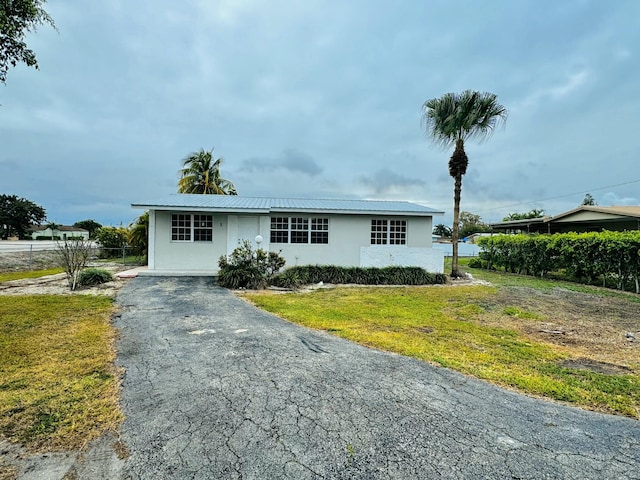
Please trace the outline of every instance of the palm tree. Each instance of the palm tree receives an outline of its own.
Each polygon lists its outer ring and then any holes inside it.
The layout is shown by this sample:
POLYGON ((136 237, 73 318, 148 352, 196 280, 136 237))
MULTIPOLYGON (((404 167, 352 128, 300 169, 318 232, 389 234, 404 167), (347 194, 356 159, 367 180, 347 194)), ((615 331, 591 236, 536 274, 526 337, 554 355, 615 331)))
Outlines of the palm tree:
POLYGON ((213 149, 209 151, 202 150, 192 153, 183 160, 183 168, 179 171, 180 177, 178 184, 178 193, 199 194, 208 194, 237 195, 236 189, 231 181, 225 179, 220 176, 220 167, 223 159, 213 160, 213 149))
POLYGON ((128 234, 128 241, 134 254, 138 256, 142 256, 147 260, 148 254, 149 217, 149 212, 147 211, 140 215, 134 223, 130 224, 128 234))
POLYGON ((51 240, 56 240, 57 235, 56 234, 59 230, 61 226, 61 225, 54 222, 55 221, 49 221, 45 226, 46 229, 51 229, 51 240))
POLYGON ((452 237, 453 255, 451 277, 456 278, 461 276, 458 267, 458 253, 460 198, 462 185, 462 177, 466 172, 468 164, 468 158, 464 149, 464 143, 467 139, 474 138, 481 140, 487 139, 498 125, 506 121, 507 109, 497 102, 497 95, 490 93, 467 90, 459 94, 448 93, 439 98, 427 100, 422 106, 422 125, 426 133, 435 143, 447 148, 455 145, 455 149, 449 161, 449 173, 454 179, 454 212, 452 237))

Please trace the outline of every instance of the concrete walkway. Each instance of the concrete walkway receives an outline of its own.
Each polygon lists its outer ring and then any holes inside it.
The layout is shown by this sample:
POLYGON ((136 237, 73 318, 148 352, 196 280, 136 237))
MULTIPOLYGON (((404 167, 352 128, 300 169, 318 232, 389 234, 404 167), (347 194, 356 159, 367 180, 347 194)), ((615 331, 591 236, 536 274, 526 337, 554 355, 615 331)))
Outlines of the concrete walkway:
POLYGON ((122 479, 377 479, 485 478, 640 479, 640 421, 593 413, 519 395, 419 361, 362 347, 341 339, 293 325, 250 306, 214 284, 211 279, 139 277, 130 281, 117 297, 124 310, 116 325, 121 329, 118 362, 125 370, 122 404, 126 417, 120 437, 130 453, 121 470, 122 479))

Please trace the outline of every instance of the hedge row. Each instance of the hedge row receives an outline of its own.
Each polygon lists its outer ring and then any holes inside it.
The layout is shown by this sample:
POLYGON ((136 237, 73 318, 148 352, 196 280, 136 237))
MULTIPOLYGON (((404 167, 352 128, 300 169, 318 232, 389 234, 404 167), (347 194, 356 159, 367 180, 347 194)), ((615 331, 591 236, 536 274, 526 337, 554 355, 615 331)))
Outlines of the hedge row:
POLYGON ((605 232, 573 233, 549 235, 499 235, 481 238, 478 242, 482 249, 479 257, 486 262, 487 268, 503 268, 507 271, 544 277, 550 272, 564 269, 569 276, 581 281, 590 283, 601 277, 604 286, 608 277, 614 279, 618 289, 623 289, 628 280, 635 282, 636 293, 640 293, 640 231, 624 232, 605 232))
POLYGON ((419 285, 442 284, 446 283, 447 279, 446 275, 441 273, 430 273, 420 267, 387 267, 381 268, 365 267, 348 267, 313 265, 292 267, 273 277, 271 284, 275 286, 286 288, 297 288, 303 285, 316 284, 322 282, 330 284, 392 285, 419 285))

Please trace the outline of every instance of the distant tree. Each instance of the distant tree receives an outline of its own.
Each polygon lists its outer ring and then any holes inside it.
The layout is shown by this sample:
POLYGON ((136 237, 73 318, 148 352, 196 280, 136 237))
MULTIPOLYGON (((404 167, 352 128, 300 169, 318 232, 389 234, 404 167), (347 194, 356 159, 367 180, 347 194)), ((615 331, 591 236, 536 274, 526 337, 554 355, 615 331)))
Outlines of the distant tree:
POLYGON ((73 224, 72 226, 84 229, 89 231, 89 236, 91 239, 95 238, 95 234, 98 229, 102 227, 101 224, 92 219, 86 219, 88 220, 79 221, 73 224))
POLYGON ((538 209, 534 209, 530 211, 522 213, 511 213, 502 219, 503 222, 509 221, 520 220, 539 218, 544 217, 544 210, 538 209))
POLYGON ((45 209, 31 201, 12 195, 1 194, 0 197, 0 238, 5 239, 12 236, 17 236, 20 238, 26 238, 30 225, 39 224, 44 221, 46 217, 46 213, 45 209))
POLYGON ((55 24, 53 20, 43 7, 47 0, 0 0, 0 82, 5 83, 9 67, 15 67, 19 62, 38 69, 38 65, 35 53, 27 47, 24 39, 25 33, 35 31, 39 25, 49 24, 55 29, 55 24))
POLYGON ((581 205, 586 206, 597 206, 597 203, 594 198, 590 193, 587 193, 584 198, 581 205))
POLYGON ((467 90, 459 94, 455 93, 448 93, 439 98, 427 100, 423 105, 422 124, 428 136, 432 138, 434 142, 445 147, 455 146, 455 150, 449 161, 449 172, 454 181, 454 202, 452 240, 453 251, 451 276, 455 278, 461 276, 458 266, 458 241, 460 237, 459 227, 460 203, 462 184, 462 178, 468 168, 468 159, 464 147, 464 141, 473 138, 484 139, 491 135, 497 125, 506 121, 507 113, 506 108, 497 102, 497 95, 490 93, 467 90))
POLYGON ((451 237, 452 233, 452 229, 449 227, 443 224, 439 224, 434 227, 434 228, 432 233, 441 237, 445 237, 447 238, 451 237))
POLYGON ((127 239, 128 241, 128 230, 122 227, 104 226, 96 231, 96 240, 101 247, 100 255, 104 258, 117 257, 122 255, 122 249, 128 246, 127 239))
POLYGON ((149 217, 149 212, 147 211, 138 217, 138 219, 129 226, 128 241, 132 249, 132 253, 139 256, 143 256, 146 258, 148 254, 149 217))
POLYGON ((475 233, 485 233, 491 231, 491 227, 487 224, 483 222, 481 217, 478 215, 470 213, 471 212, 461 211, 459 218, 459 227, 460 237, 464 238, 475 233))
POLYGON ((236 189, 232 182, 221 177, 220 170, 222 159, 213 160, 213 148, 210 152, 202 149, 198 152, 195 152, 183 159, 183 168, 179 171, 180 177, 178 184, 178 193, 197 194, 208 194, 237 195, 236 189))

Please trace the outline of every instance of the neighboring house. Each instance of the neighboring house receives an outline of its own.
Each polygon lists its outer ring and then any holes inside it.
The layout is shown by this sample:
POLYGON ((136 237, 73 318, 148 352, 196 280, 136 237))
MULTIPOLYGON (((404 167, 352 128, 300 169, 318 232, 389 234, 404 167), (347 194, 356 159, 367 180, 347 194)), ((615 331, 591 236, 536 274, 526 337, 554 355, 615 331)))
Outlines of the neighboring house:
POLYGON ((491 224, 492 229, 497 232, 514 233, 544 233, 587 232, 609 230, 613 231, 640 230, 640 206, 592 206, 584 205, 567 212, 551 217, 502 222, 491 224))
POLYGON ((133 208, 149 210, 149 235, 148 274, 166 274, 218 273, 218 257, 229 254, 245 240, 268 251, 279 252, 286 260, 288 266, 314 264, 349 266, 419 266, 433 272, 442 272, 444 268, 443 252, 432 248, 432 217, 444 213, 417 204, 399 201, 338 200, 252 197, 224 195, 174 194, 158 201, 131 204, 133 208))
POLYGON ((37 240, 40 238, 46 238, 50 239, 55 236, 59 238, 60 240, 75 239, 81 238, 85 240, 89 240, 89 231, 85 229, 71 226, 64 226, 62 225, 54 229, 54 231, 50 228, 40 225, 40 226, 37 225, 30 227, 32 240, 37 240))

